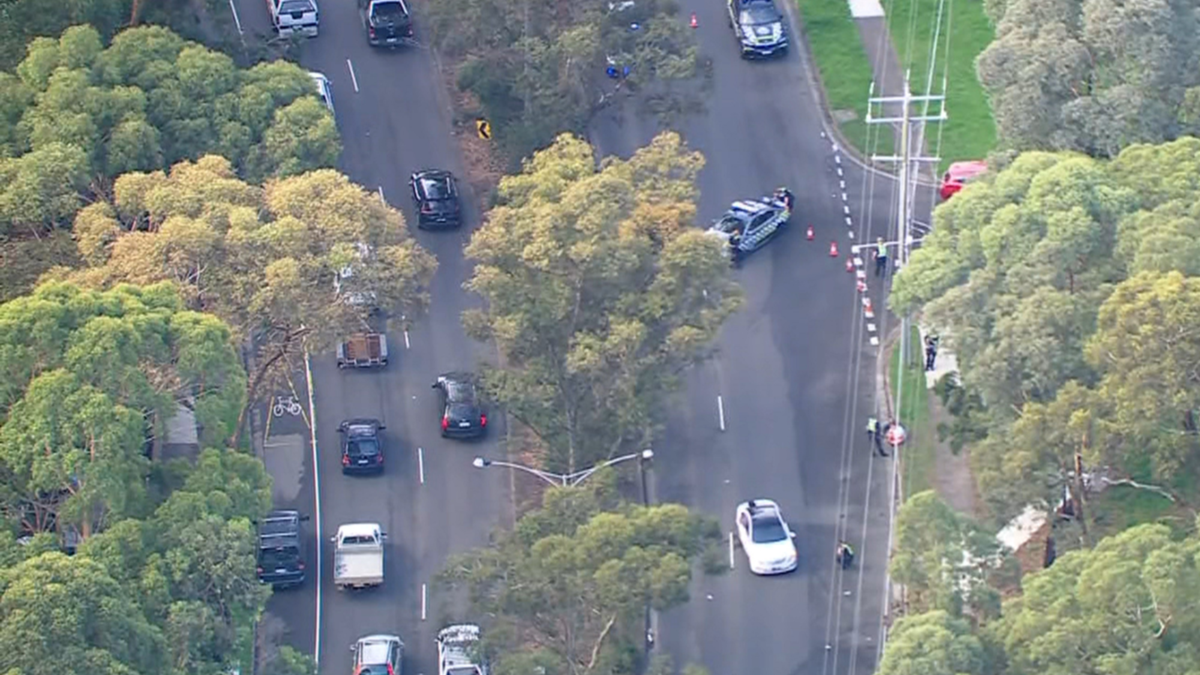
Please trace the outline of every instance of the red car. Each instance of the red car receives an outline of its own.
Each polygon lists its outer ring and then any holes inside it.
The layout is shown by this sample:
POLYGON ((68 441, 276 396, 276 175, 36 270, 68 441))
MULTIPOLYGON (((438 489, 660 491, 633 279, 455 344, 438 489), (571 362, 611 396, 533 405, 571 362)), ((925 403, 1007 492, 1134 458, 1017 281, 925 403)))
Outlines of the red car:
POLYGON ((963 188, 965 184, 987 171, 987 164, 982 161, 965 161, 952 163, 943 177, 940 194, 942 200, 946 200, 963 188))

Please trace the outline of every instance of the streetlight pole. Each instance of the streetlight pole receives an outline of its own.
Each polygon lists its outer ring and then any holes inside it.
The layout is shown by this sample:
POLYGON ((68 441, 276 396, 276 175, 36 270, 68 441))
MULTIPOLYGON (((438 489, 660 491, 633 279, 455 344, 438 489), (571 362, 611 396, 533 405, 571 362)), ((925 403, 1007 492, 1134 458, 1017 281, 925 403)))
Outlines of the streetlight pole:
MULTIPOLYGON (((520 464, 499 460, 492 460, 477 456, 473 461, 473 466, 480 469, 492 466, 512 469, 536 476, 555 486, 568 487, 576 487, 601 469, 636 459, 646 462, 653 458, 654 454, 651 449, 646 449, 638 453, 634 453, 614 458, 598 464, 588 469, 565 474, 558 474, 520 464)), ((643 493, 645 493, 645 483, 643 479, 643 493)))

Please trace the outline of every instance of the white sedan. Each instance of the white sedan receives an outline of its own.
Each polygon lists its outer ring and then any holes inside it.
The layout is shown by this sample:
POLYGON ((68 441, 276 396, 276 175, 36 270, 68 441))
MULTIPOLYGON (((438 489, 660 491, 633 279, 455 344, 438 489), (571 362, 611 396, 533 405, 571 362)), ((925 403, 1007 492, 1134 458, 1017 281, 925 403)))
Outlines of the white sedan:
POLYGON ((751 570, 754 574, 765 575, 786 573, 795 570, 798 564, 797 552, 793 540, 795 536, 784 520, 778 504, 771 500, 759 499, 745 502, 737 505, 735 517, 737 535, 742 548, 745 552, 751 570))

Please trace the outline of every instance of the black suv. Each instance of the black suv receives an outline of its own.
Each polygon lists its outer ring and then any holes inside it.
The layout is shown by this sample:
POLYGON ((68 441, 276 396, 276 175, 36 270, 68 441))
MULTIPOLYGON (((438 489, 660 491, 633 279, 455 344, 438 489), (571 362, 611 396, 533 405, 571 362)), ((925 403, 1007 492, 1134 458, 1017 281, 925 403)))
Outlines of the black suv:
POLYGON ((338 430, 342 437, 342 450, 341 461, 343 474, 360 473, 382 473, 384 466, 384 455, 380 431, 386 428, 378 419, 357 418, 344 421, 339 425, 338 430))
POLYGON ((270 512, 258 524, 257 575, 260 583, 268 583, 278 588, 303 585, 305 578, 305 538, 302 531, 301 523, 310 519, 293 510, 275 510, 270 512))
POLYGON ((360 0, 360 6, 366 5, 366 18, 368 42, 372 46, 398 47, 409 43, 413 40, 412 20, 404 0, 370 0, 368 4, 360 0))
POLYGON ((451 172, 442 170, 425 170, 413 174, 409 181, 418 211, 418 226, 422 228, 431 227, 453 228, 461 224, 460 215, 461 211, 456 180, 451 172))
POLYGON ((486 432, 487 416, 479 403, 474 378, 471 374, 454 372, 440 375, 432 386, 440 392, 443 405, 443 414, 441 420, 442 437, 471 438, 481 436, 486 432))

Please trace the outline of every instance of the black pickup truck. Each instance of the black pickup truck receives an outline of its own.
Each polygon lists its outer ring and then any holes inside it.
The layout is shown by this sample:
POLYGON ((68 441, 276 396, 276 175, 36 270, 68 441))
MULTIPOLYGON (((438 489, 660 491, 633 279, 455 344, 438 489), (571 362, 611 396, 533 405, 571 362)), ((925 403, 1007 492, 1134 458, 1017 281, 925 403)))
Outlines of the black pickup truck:
POLYGON ((380 46, 397 47, 411 42, 413 38, 413 29, 411 17, 404 0, 371 0, 366 5, 368 42, 372 46, 380 46))

